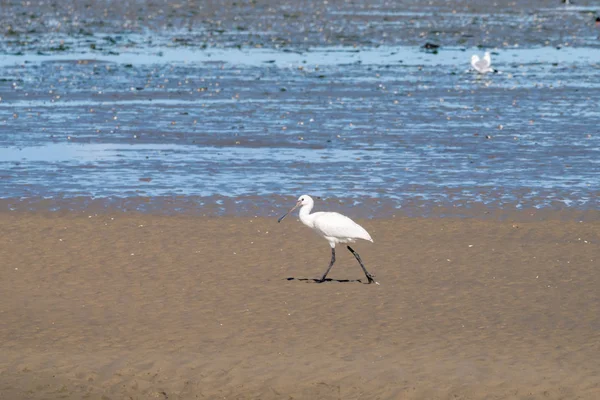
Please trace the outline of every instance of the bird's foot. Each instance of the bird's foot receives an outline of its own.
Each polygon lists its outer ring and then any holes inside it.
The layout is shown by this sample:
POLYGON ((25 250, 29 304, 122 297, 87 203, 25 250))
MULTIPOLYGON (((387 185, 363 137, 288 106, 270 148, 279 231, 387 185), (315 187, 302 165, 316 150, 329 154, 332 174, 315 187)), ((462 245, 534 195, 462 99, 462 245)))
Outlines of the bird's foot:
POLYGON ((368 284, 374 283, 378 285, 380 284, 374 280, 373 276, 369 274, 369 275, 366 276, 368 280, 368 284))
POLYGON ((322 283, 326 281, 325 277, 323 277, 319 279, 315 279, 315 282, 318 283, 322 283))

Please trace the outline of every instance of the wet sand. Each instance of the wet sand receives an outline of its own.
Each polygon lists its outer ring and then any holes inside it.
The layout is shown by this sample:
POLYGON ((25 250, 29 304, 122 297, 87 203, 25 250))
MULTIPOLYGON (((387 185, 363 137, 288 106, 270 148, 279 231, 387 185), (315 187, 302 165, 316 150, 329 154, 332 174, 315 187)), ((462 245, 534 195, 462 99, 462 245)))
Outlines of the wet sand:
POLYGON ((213 218, 118 213, 97 215, 21 212, 0 214, 0 278, 2 294, 0 301, 0 399, 191 399, 202 398, 253 399, 366 399, 600 399, 600 288, 599 260, 600 226, 597 221, 523 221, 519 213, 503 221, 471 219, 407 218, 360 220, 376 241, 357 243, 355 247, 381 286, 363 284, 364 276, 352 256, 341 247, 328 283, 316 284, 311 279, 323 273, 329 258, 329 246, 293 217, 278 225, 275 219, 231 217, 213 218))

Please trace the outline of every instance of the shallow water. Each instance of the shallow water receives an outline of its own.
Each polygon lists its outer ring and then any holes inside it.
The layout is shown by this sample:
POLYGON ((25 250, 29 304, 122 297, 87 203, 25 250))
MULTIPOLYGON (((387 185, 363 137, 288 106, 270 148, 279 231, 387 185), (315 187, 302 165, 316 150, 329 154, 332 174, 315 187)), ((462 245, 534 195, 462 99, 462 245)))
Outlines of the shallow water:
POLYGON ((143 210, 197 208, 199 213, 273 215, 288 207, 293 198, 302 193, 339 200, 339 207, 355 214, 374 217, 402 213, 425 216, 437 208, 465 210, 482 206, 488 209, 521 208, 597 210, 600 181, 600 49, 591 47, 535 47, 492 50, 493 64, 500 72, 483 76, 468 71, 470 54, 483 52, 475 48, 444 47, 434 54, 415 46, 258 48, 191 48, 184 46, 143 46, 144 40, 132 35, 137 45, 104 55, 81 48, 66 52, 20 52, 0 55, 0 194, 5 208, 86 208, 92 203, 143 210))

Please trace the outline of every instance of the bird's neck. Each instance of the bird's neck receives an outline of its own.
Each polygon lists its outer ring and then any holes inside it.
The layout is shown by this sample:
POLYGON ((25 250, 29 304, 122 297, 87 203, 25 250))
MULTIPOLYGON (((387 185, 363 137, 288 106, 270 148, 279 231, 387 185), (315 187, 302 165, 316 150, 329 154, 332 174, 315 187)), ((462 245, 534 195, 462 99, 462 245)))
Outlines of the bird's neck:
POLYGON ((299 213, 299 218, 301 222, 310 227, 312 227, 312 219, 310 213, 313 207, 313 206, 309 204, 301 207, 299 213))

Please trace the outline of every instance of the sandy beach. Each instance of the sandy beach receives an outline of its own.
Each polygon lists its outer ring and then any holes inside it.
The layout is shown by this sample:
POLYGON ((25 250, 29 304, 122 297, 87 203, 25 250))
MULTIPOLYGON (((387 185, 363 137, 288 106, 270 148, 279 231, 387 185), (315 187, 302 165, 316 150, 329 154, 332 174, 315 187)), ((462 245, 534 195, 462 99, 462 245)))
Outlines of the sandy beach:
POLYGON ((2 295, 0 299, 0 398, 5 399, 378 399, 594 399, 600 398, 600 288, 599 260, 600 224, 596 221, 554 220, 520 222, 519 214, 503 221, 470 219, 410 218, 358 220, 374 237, 375 243, 357 243, 355 247, 380 285, 367 285, 354 257, 341 246, 328 283, 313 283, 329 262, 329 246, 293 217, 278 225, 276 219, 231 217, 212 218, 119 213, 96 215, 69 213, 20 213, 0 213, 0 250, 2 295))

